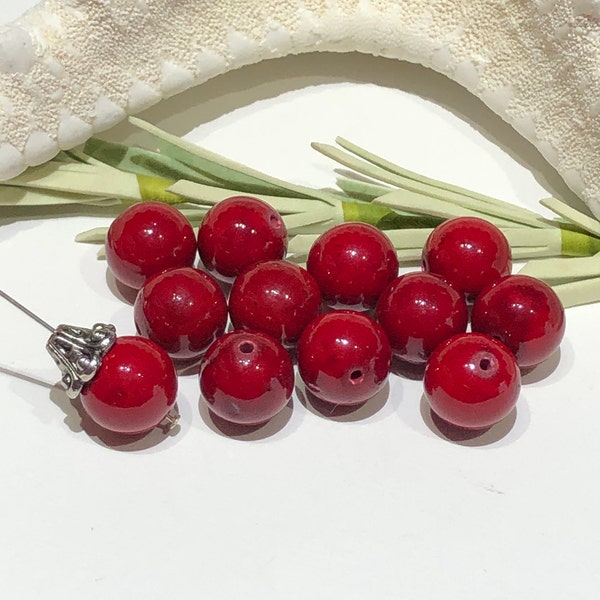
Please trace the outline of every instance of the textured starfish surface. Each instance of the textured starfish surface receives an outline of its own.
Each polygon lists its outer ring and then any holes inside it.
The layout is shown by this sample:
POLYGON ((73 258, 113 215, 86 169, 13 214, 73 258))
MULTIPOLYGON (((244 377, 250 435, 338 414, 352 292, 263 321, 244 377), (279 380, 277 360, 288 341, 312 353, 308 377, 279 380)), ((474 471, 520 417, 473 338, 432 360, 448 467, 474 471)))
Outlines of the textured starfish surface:
POLYGON ((0 31, 0 179, 8 179, 30 166, 46 162, 61 149, 68 149, 140 110, 222 73, 261 60, 312 51, 360 52, 415 62, 442 73, 464 86, 533 143, 596 215, 600 214, 600 2, 594 0, 326 0, 46 0, 0 31))

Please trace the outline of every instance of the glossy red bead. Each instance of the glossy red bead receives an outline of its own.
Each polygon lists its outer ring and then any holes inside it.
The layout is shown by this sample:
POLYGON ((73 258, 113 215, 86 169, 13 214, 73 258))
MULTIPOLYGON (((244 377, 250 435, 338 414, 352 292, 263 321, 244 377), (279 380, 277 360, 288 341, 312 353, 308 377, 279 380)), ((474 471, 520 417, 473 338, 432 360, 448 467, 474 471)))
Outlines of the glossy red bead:
POLYGON ((488 428, 505 418, 513 409, 518 399, 521 385, 520 372, 514 356, 503 344, 485 335, 474 333, 466 333, 457 335, 443 343, 432 353, 425 369, 424 380, 425 394, 432 410, 442 419, 454 425, 467 429, 483 429, 488 428))
POLYGON ((205 272, 189 267, 166 271, 150 279, 138 293, 134 306, 134 318, 138 332, 158 344, 173 358, 183 360, 198 358, 216 338, 223 334, 227 323, 228 314, 226 298, 217 281, 205 272))
POLYGON ((435 228, 428 238, 423 250, 422 259, 424 270, 441 276, 460 292, 471 298, 475 297, 483 288, 511 272, 512 263, 510 246, 503 233, 494 225, 485 220, 474 217, 457 217, 444 222, 435 228))
POLYGON ((332 307, 343 307, 360 309, 368 309, 374 307, 381 292, 398 274, 399 265, 395 249, 387 236, 375 227, 366 223, 348 222, 331 228, 317 239, 310 250, 307 261, 307 269, 316 280, 321 290, 325 302, 332 307))
POLYGON ((233 423, 244 425, 254 425, 268 421, 281 411, 290 399, 294 386, 294 371, 291 358, 281 344, 269 336, 260 332, 234 331, 223 336, 214 342, 207 351, 202 361, 200 369, 200 384, 202 395, 211 411, 219 417, 233 423))
POLYGON ((199 255, 206 269, 224 279, 232 279, 248 266, 262 261, 285 258, 287 250, 287 230, 281 217, 269 204, 252 197, 238 196, 223 200, 210 209, 205 216, 199 229, 197 240, 199 255))
POLYGON ((175 402, 178 384, 175 369, 168 355, 154 343, 144 338, 132 336, 119 337, 103 359, 100 368, 91 382, 85 385, 80 395, 82 405, 91 418, 102 427, 113 432, 127 434, 138 434, 152 429, 164 419, 175 402))
POLYGON ((305 327, 320 313, 322 300, 319 288, 313 277, 304 268, 284 260, 259 263, 248 268, 237 277, 232 287, 229 299, 229 309, 233 326, 237 329, 259 330, 272 336, 286 346, 294 345, 305 327))
POLYGON ((377 393, 385 384, 389 373, 392 353, 389 341, 380 325, 365 314, 354 311, 342 310, 327 313, 318 317, 305 329, 298 342, 297 357, 299 373, 308 390, 317 397, 326 402, 342 405, 353 405, 363 403, 377 393))
POLYGON ((468 324, 468 311, 464 296, 439 277, 428 273, 414 272, 400 276, 388 285, 380 297, 376 309, 376 317, 389 338, 394 354, 401 359, 414 364, 423 364, 439 344, 454 335, 465 332, 468 324))
POLYGON ((506 277, 481 292, 474 304, 472 312, 472 329, 501 340, 514 354, 520 367, 529 367, 537 365, 549 357, 559 346, 564 334, 566 325, 564 309, 560 300, 552 288, 540 280, 524 275, 517 274, 506 277))
POLYGON ((115 219, 109 228, 106 241, 106 257, 109 269, 117 280, 130 287, 138 289, 145 283, 148 278, 168 268, 193 266, 196 255, 196 243, 193 228, 185 216, 175 208, 158 202, 141 202, 128 208, 115 219))

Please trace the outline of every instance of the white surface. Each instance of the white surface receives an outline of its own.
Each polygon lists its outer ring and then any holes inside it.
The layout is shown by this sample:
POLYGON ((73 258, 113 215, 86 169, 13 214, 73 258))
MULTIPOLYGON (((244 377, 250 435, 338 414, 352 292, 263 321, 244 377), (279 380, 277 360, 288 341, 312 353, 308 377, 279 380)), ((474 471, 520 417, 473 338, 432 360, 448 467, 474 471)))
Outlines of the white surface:
MULTIPOLYGON (((128 444, 115 444, 83 420, 57 385, 57 372, 44 348, 46 332, 4 302, 0 306, 0 419, 4 424, 0 444, 0 578, 4 598, 208 598, 212 600, 268 598, 395 598, 424 599, 593 598, 599 586, 600 526, 598 521, 600 452, 597 353, 599 306, 570 309, 562 351, 527 377, 515 416, 480 438, 449 441, 433 423, 422 401, 421 383, 393 376, 388 391, 349 417, 326 418, 295 396, 293 406, 268 426, 248 436, 225 435, 216 428, 200 404, 196 375, 180 378, 181 430, 167 438, 155 433, 128 444)), ((308 148, 310 141, 344 136, 410 168, 532 207, 545 195, 566 193, 560 182, 533 149, 457 86, 420 68, 366 57, 311 55, 246 68, 163 103, 142 116, 176 133, 187 133, 200 144, 283 178, 312 185, 332 185, 334 165, 308 148)), ((96 248, 73 243, 75 233, 109 221, 89 218, 0 222, 1 286, 51 323, 90 325, 98 320, 116 323, 120 334, 134 333, 131 306, 108 287, 105 264, 95 259, 96 248)), ((124 125, 108 134, 115 139, 141 140, 124 125)))

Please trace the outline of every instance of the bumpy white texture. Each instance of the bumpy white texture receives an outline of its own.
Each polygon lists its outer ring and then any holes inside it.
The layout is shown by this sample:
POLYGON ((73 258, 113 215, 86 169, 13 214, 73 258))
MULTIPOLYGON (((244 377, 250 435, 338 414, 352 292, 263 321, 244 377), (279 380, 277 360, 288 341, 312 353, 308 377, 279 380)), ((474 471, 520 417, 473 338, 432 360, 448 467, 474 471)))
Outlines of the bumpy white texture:
POLYGON ((358 51, 420 63, 442 73, 466 87, 531 141, 600 218, 600 0, 115 0, 46 0, 0 32, 0 178, 7 179, 31 165, 46 161, 60 149, 72 147, 129 115, 226 71, 264 59, 311 51, 358 51))

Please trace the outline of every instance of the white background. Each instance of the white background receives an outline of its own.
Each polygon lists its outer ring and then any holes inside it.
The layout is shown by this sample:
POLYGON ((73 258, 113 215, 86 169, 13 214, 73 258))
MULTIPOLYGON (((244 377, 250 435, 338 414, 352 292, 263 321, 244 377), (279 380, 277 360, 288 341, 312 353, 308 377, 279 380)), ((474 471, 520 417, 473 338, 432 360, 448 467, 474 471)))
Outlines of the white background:
MULTIPOLYGON (((351 416, 327 418, 295 393, 293 404, 269 425, 248 435, 218 430, 199 401, 198 378, 192 373, 180 378, 181 428, 172 436, 154 433, 135 441, 112 440, 83 418, 57 384, 58 372, 44 349, 47 333, 5 302, 0 305, 0 581, 4 598, 236 598, 397 598, 422 599, 593 598, 599 586, 600 423, 597 338, 600 307, 570 308, 566 336, 559 352, 527 376, 516 413, 483 436, 464 440, 449 439, 437 428, 424 404, 421 382, 393 376, 388 389, 351 416)), ((552 194, 571 199, 562 182, 533 149, 475 99, 449 81, 418 67, 362 56, 309 55, 265 63, 233 73, 167 101, 141 116, 177 134, 186 134, 206 147, 282 178, 318 187, 334 184, 334 165, 308 147, 312 140, 331 142, 339 134, 414 170, 535 208, 539 199, 552 194)), ((115 322, 121 335, 134 333, 131 305, 116 290, 94 248, 73 243, 76 232, 108 223, 106 218, 12 219, 0 214, 0 286, 49 321, 88 326, 97 321, 115 322)), ((34 2, 0 3, 6 21, 34 2)), ((142 140, 125 125, 108 133, 114 140, 142 140)))

